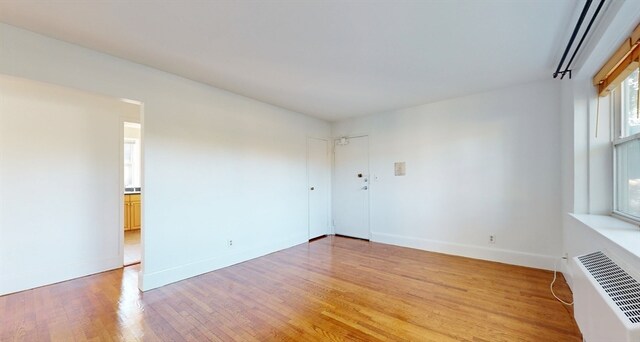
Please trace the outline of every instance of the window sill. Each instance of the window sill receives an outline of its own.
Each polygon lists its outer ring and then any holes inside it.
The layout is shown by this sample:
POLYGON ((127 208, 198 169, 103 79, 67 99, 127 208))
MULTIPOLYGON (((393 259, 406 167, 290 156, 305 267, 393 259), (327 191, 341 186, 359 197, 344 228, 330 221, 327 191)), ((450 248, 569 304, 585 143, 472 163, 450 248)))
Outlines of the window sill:
POLYGON ((637 257, 640 258, 640 228, 636 225, 611 216, 601 215, 575 214, 570 214, 570 215, 608 240, 637 257))

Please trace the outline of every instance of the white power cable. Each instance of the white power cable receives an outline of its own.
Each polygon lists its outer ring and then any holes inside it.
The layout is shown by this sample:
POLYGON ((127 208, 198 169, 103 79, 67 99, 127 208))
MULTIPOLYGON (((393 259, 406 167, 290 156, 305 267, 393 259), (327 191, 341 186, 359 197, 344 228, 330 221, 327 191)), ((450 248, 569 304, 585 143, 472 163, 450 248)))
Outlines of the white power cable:
MULTIPOLYGON (((570 303, 564 301, 557 296, 554 291, 553 286, 557 278, 557 260, 554 264, 554 274, 553 279, 550 285, 550 289, 553 296, 560 302, 566 305, 570 306, 574 304, 574 300, 570 303)), ((562 259, 565 259, 565 257, 562 257, 562 259)))

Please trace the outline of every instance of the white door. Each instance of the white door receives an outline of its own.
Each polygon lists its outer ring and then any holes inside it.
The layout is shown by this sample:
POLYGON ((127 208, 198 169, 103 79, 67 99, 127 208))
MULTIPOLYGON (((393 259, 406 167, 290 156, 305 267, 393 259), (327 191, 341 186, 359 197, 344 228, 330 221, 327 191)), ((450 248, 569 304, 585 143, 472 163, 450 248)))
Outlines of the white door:
POLYGON ((320 236, 329 234, 329 223, 328 219, 329 213, 330 170, 330 163, 328 151, 328 141, 322 139, 308 138, 307 150, 308 186, 309 214, 309 240, 320 236))
POLYGON ((365 239, 369 239, 369 175, 368 136, 335 140, 334 146, 335 150, 333 200, 333 215, 336 234, 365 239))

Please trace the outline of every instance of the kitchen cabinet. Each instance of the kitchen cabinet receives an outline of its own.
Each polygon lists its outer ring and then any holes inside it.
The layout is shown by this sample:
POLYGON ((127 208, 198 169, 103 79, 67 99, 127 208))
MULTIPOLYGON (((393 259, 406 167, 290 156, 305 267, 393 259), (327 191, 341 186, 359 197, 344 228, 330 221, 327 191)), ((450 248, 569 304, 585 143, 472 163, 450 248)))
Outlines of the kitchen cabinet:
POLYGON ((141 225, 141 201, 140 194, 126 194, 124 201, 124 231, 131 230, 140 229, 141 225))
POLYGON ((124 230, 127 231, 131 229, 131 223, 129 205, 129 195, 125 195, 124 198, 124 230))

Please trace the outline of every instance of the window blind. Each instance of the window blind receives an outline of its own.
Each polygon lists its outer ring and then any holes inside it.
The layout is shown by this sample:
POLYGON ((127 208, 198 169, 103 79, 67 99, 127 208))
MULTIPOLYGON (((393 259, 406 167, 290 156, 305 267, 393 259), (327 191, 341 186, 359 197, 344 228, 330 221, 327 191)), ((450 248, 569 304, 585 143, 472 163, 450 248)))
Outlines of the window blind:
POLYGON ((608 60, 593 78, 593 83, 598 89, 599 96, 605 96, 638 67, 640 56, 640 24, 634 30, 630 37, 626 38, 622 44, 608 60))

